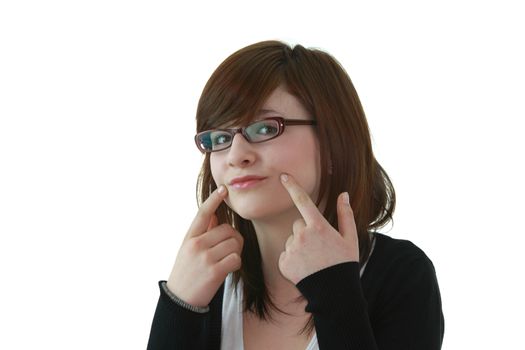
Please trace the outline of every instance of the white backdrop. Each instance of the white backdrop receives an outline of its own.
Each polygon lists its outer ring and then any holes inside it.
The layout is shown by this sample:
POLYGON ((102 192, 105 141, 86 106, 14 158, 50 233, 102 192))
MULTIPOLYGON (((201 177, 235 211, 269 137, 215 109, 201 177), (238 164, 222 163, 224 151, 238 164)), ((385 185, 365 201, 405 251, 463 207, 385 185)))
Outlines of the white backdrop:
POLYGON ((334 55, 347 69, 362 99, 372 132, 376 156, 392 178, 399 199, 393 228, 385 233, 415 242, 433 259, 441 287, 446 323, 444 349, 524 349, 522 333, 525 289, 522 285, 523 187, 523 137, 525 62, 523 12, 516 1, 387 1, 349 2, 267 1, 250 4, 245 1, 195 2, 188 6, 166 1, 13 1, 0 2, 0 349, 144 349, 158 296, 157 280, 167 278, 182 238, 196 211, 195 182, 201 158, 193 143, 195 109, 202 88, 215 67, 233 51, 260 40, 275 39, 321 48, 334 55))

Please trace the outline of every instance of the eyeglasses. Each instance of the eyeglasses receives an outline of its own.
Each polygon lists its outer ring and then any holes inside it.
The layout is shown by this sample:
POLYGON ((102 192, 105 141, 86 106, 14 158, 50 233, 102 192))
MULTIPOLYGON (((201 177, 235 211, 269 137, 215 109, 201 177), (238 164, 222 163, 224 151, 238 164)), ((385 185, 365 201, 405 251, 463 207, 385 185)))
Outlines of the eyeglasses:
POLYGON ((316 121, 310 120, 286 119, 279 117, 271 117, 256 121, 244 127, 239 128, 219 129, 208 130, 198 133, 195 137, 195 142, 199 150, 204 153, 214 152, 224 150, 230 147, 234 137, 237 133, 241 133, 249 143, 259 143, 271 140, 281 135, 285 131, 285 126, 302 125, 316 125, 316 121))

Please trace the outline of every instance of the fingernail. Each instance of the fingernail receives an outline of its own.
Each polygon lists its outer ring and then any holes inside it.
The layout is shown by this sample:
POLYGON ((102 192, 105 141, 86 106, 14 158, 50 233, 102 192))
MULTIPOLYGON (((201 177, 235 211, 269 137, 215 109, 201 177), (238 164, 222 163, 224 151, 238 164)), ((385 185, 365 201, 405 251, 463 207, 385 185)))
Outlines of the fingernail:
POLYGON ((287 182, 288 180, 288 175, 286 174, 281 174, 281 175, 280 177, 282 182, 287 182))
POLYGON ((220 185, 218 189, 218 193, 221 194, 223 194, 225 192, 225 188, 224 185, 220 185))
POLYGON ((349 196, 348 192, 344 192, 343 195, 343 200, 346 205, 347 205, 351 204, 349 202, 349 196))

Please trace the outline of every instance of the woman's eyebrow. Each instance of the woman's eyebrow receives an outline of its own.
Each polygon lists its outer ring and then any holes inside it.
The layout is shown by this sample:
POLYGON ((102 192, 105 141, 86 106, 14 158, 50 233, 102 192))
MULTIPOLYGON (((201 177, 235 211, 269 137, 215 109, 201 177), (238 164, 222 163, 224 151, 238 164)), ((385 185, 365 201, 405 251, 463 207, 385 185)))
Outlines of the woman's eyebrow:
POLYGON ((269 114, 275 114, 282 115, 281 113, 275 110, 271 109, 262 109, 256 114, 259 116, 269 114))

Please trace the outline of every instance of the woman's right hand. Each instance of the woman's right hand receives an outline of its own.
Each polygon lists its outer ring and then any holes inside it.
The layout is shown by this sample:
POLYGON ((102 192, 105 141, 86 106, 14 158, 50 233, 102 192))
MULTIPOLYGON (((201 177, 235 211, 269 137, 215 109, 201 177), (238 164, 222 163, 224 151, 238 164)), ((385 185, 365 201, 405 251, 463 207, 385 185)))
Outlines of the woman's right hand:
POLYGON ((228 273, 238 270, 241 265, 241 253, 243 245, 243 239, 240 233, 227 223, 219 225, 215 212, 218 207, 227 195, 227 188, 223 185, 213 192, 201 206, 184 239, 166 286, 180 299, 193 306, 202 307, 208 306, 211 300, 226 277, 228 273))

